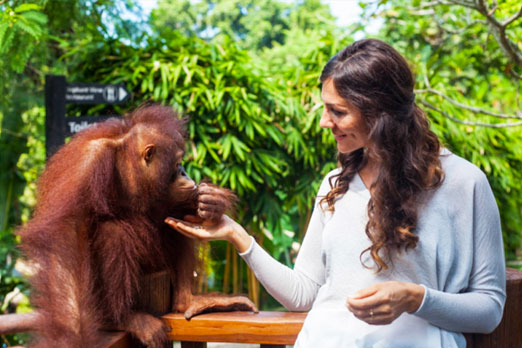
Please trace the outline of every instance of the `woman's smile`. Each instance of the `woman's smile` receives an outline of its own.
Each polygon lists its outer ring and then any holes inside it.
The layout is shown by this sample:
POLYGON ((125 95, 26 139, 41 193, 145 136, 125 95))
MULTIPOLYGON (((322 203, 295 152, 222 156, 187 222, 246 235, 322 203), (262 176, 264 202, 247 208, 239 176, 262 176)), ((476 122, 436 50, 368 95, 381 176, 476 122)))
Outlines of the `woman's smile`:
POLYGON ((339 134, 333 133, 335 140, 339 142, 340 141, 346 137, 348 135, 344 134, 339 134))

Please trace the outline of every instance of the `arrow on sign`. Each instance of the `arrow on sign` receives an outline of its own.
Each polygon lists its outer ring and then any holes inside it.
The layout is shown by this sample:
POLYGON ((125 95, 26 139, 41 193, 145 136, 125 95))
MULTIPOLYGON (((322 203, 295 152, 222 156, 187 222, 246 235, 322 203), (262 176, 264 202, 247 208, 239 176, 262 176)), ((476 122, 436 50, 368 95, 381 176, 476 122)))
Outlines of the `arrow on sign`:
POLYGON ((129 93, 123 88, 120 85, 119 90, 119 101, 123 101, 129 93))

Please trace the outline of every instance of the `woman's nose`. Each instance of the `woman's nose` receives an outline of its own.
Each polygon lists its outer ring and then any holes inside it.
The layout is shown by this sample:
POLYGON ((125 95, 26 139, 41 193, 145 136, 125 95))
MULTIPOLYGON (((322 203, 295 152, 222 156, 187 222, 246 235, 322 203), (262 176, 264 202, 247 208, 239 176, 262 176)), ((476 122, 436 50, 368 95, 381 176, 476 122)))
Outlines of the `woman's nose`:
POLYGON ((330 117, 325 107, 323 110, 320 121, 320 127, 323 128, 333 128, 333 122, 330 117))

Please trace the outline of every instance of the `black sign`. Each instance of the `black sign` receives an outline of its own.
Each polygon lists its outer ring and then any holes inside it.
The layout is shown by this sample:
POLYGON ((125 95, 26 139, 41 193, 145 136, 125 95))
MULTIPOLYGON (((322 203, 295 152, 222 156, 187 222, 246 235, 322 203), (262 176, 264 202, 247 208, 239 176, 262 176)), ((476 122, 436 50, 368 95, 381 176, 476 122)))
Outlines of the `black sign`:
POLYGON ((116 85, 81 83, 68 83, 66 87, 66 94, 65 99, 67 103, 78 104, 117 104, 125 102, 130 96, 129 91, 121 84, 116 85))
POLYGON ((120 84, 111 85, 107 84, 73 83, 66 83, 66 76, 54 75, 46 75, 45 80, 46 116, 45 124, 46 144, 46 153, 48 158, 57 151, 59 147, 65 143, 65 138, 72 135, 93 124, 115 116, 94 116, 66 117, 66 103, 73 104, 117 104, 122 103, 129 99, 130 94, 124 85, 120 84))

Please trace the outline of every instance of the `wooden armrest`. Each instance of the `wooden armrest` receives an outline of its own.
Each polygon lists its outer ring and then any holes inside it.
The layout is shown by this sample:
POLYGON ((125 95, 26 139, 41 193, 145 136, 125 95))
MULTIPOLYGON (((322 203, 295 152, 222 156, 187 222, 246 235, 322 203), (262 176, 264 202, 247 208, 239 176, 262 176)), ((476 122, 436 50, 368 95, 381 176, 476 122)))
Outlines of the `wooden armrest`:
POLYGON ((222 312, 218 313, 210 313, 197 316, 187 321, 182 314, 168 314, 162 317, 172 329, 169 335, 170 339, 178 341, 209 342, 261 343, 262 344, 294 344, 298 334, 301 329, 306 313, 288 312, 261 312, 257 313, 247 312, 222 312))

